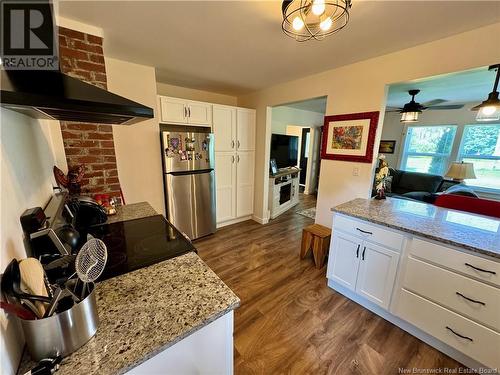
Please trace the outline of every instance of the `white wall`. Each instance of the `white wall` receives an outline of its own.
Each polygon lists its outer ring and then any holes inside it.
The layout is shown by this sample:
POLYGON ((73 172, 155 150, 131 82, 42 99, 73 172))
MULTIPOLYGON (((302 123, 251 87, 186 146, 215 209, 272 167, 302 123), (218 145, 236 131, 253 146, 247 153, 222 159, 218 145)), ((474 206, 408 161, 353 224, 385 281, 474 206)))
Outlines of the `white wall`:
MULTIPOLYGON (((256 217, 268 218, 268 189, 267 178, 269 155, 271 124, 266 122, 269 107, 314 97, 327 96, 327 115, 373 111, 382 111, 379 123, 383 124, 387 85, 393 83, 485 66, 498 62, 500 58, 500 49, 491 47, 498 45, 498 35, 500 35, 500 22, 471 31, 378 57, 270 87, 238 98, 239 105, 257 109, 257 138, 254 213, 256 217)), ((381 132, 381 125, 377 131, 374 159, 372 163, 353 163, 330 160, 322 160, 321 165, 316 222, 331 227, 331 207, 357 197, 369 197, 370 189, 381 132), (358 168, 359 176, 353 176, 353 167, 358 168)), ((332 38, 342 38, 341 33, 332 38)))
MULTIPOLYGON (((14 258, 21 259, 26 257, 26 253, 19 218, 25 209, 38 206, 44 207, 52 194, 53 178, 52 168, 60 154, 55 154, 54 150, 59 150, 63 149, 59 123, 55 121, 39 121, 6 109, 0 108, 0 129, 1 135, 0 162, 1 166, 0 181, 0 210, 1 214, 0 231, 0 273, 4 270, 7 264, 14 258)), ((1 348, 0 358, 2 374, 14 374, 17 368, 24 342, 20 328, 12 316, 7 317, 2 310, 0 314, 1 334, 1 348)), ((58 164, 65 168, 65 157, 58 164)))
MULTIPOLYGON (((155 118, 126 126, 114 125, 113 131, 119 178, 126 204, 148 201, 158 213, 165 213, 162 173, 161 155, 159 128, 159 119, 155 118)), ((156 117, 157 115, 156 86, 155 71, 153 67, 145 66, 105 57, 108 90, 112 92, 153 108, 156 117)))
POLYGON ((277 106, 272 108, 272 133, 281 134, 286 134, 287 125, 292 125, 304 127, 317 127, 323 125, 324 114, 285 106, 277 106))
MULTIPOLYGON (((418 122, 409 125, 421 126, 430 125, 458 125, 455 137, 454 151, 450 157, 450 161, 457 161, 457 154, 461 137, 463 133, 463 129, 465 125, 477 123, 476 118, 477 112, 471 111, 470 108, 480 103, 484 99, 479 99, 477 103, 468 103, 463 108, 454 110, 428 110, 424 111, 420 114, 418 122)), ((397 113, 386 113, 383 126, 381 140, 396 140, 396 146, 394 154, 386 154, 386 159, 390 167, 399 168, 400 157, 403 150, 404 137, 408 124, 400 123, 401 114, 397 113)))
POLYGON ((228 95, 211 92, 207 91, 188 88, 157 82, 157 94, 162 95, 192 100, 201 101, 218 104, 233 106, 237 106, 237 97, 228 95))

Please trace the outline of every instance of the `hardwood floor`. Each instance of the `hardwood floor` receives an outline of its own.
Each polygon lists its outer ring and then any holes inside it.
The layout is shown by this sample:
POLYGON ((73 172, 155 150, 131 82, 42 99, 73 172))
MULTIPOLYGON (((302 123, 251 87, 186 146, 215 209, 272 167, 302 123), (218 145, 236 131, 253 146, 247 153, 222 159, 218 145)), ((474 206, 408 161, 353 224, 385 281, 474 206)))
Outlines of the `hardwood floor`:
POLYGON ((241 299, 241 307, 235 311, 235 356, 234 360, 235 374, 398 374, 398 368, 458 368, 460 364, 388 322, 332 290, 326 286, 326 266, 319 270, 314 267, 312 258, 300 260, 299 256, 302 228, 312 223, 312 219, 299 215, 296 211, 316 206, 315 197, 303 195, 299 205, 266 225, 248 221, 220 229, 215 235, 195 242, 201 257, 241 299))

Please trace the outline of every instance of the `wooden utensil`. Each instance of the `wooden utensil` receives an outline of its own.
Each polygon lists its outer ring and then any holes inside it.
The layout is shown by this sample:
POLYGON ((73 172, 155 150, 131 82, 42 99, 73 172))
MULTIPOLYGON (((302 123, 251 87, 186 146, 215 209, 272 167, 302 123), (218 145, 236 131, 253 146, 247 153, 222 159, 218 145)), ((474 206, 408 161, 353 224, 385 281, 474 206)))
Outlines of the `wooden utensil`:
MULTIPOLYGON (((43 267, 39 261, 35 258, 31 258, 22 259, 19 263, 19 265, 21 276, 21 290, 26 288, 25 292, 41 296, 48 296, 47 290, 45 285, 44 272, 43 267)), ((35 304, 39 311, 42 316, 45 314, 46 306, 43 302, 37 302, 35 304)))

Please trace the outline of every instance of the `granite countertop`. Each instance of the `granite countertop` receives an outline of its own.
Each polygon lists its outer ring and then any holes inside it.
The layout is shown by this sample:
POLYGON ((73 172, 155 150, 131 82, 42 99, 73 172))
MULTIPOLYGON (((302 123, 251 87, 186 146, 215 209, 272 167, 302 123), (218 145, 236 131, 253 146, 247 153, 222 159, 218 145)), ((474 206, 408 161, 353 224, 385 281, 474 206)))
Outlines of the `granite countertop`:
MULTIPOLYGON (((88 374, 122 374, 142 363, 239 306, 240 300, 202 260, 193 252, 100 282, 96 286, 97 307, 100 322, 96 335, 86 344, 63 360, 57 374, 61 375, 88 374)), ((131 220, 158 215, 148 202, 120 206, 117 215, 111 216, 108 223, 131 220)), ((23 374, 36 365, 26 350, 18 370, 18 374, 23 374)))
MULTIPOLYGON (((92 374, 123 374, 220 317, 239 306, 240 300, 204 262, 193 252, 98 283, 96 287, 96 295, 100 324, 96 335, 86 344, 69 356, 63 359, 57 375, 92 374)), ((34 365, 26 352, 18 372, 22 374, 34 365)))
POLYGON ((384 200, 364 199, 358 198, 332 208, 332 211, 354 217, 444 243, 500 259, 500 220, 492 217, 484 216, 461 211, 448 209, 421 202, 391 198, 384 200))
POLYGON ((117 212, 115 215, 108 216, 108 219, 106 223, 112 223, 125 221, 137 219, 152 216, 159 215, 148 202, 141 202, 137 203, 120 206, 116 208, 117 212))

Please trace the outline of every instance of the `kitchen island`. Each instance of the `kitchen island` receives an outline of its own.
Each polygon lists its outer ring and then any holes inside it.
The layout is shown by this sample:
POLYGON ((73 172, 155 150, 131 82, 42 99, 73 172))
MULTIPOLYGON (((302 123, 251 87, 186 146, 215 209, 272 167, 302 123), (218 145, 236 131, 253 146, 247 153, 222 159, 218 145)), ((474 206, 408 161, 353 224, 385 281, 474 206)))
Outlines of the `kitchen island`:
POLYGON ((328 285, 332 288, 460 362, 471 368, 500 368, 500 334, 500 219, 443 208, 420 202, 393 198, 383 200, 355 199, 333 208, 333 235, 330 247, 327 273, 328 285))
MULTIPOLYGON (((192 252, 100 282, 96 286, 97 305, 100 322, 96 335, 86 344, 62 361, 58 374, 121 374, 126 372, 135 373, 201 373, 205 372, 232 373, 233 343, 232 339, 233 321, 233 310, 239 306, 240 300, 204 262, 192 252)), ((123 221, 157 215, 150 205, 145 202, 130 207, 124 206, 120 209, 123 221)), ((18 372, 22 374, 34 365, 26 352, 18 372)))

